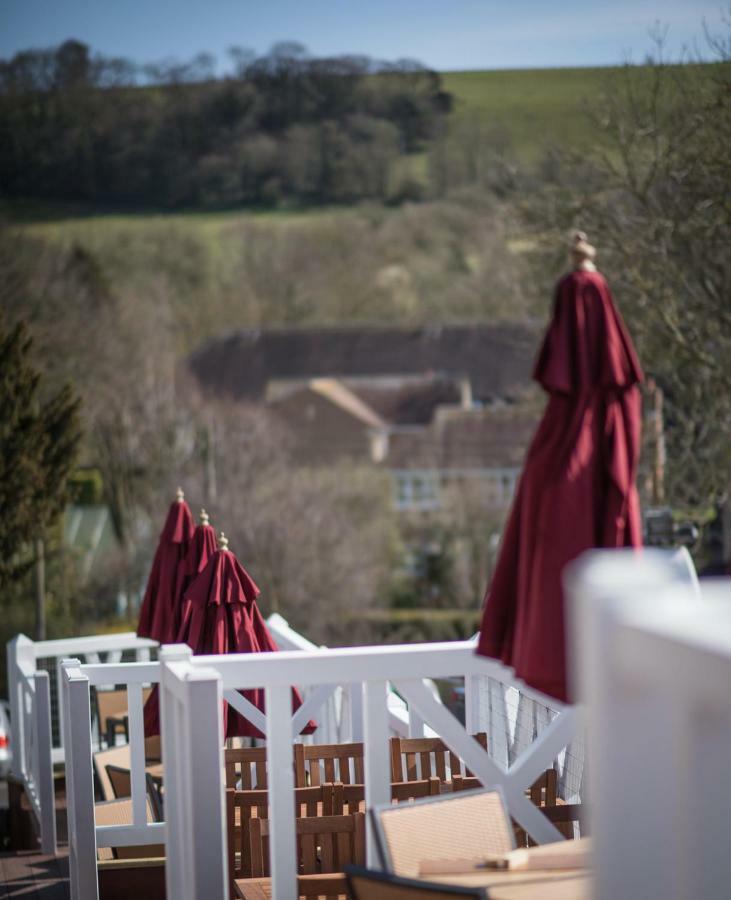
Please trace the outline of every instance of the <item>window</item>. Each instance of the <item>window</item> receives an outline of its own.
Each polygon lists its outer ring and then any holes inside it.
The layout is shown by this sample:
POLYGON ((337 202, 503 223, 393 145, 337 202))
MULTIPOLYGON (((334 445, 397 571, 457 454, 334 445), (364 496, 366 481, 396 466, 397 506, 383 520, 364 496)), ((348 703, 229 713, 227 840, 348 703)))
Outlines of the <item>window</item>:
POLYGON ((397 510, 433 510, 439 508, 439 500, 438 479, 436 473, 430 472, 394 472, 395 506, 397 510))

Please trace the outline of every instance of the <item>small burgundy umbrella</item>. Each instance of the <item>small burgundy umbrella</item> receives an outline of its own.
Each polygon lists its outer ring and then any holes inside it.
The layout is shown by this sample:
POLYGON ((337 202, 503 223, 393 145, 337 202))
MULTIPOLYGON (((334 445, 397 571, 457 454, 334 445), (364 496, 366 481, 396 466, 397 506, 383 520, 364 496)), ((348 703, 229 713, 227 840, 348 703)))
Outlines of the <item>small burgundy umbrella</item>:
MULTIPOLYGON (((260 592, 253 580, 230 550, 225 536, 222 532, 219 539, 219 548, 209 558, 203 569, 187 590, 183 601, 189 605, 177 641, 187 643, 196 655, 213 654, 274 652, 278 649, 255 602, 260 592)), ((230 706, 224 702, 224 737, 244 736, 263 738, 262 732, 230 706)), ((147 735, 159 733, 159 719, 157 703, 152 704, 152 694, 145 707, 145 731, 147 735)), ((265 713, 264 692, 261 688, 241 690, 242 695, 261 711, 265 713)), ((297 689, 293 687, 292 708, 293 713, 302 705, 302 698, 297 689)), ((318 726, 311 720, 301 732, 309 735, 318 726)))
POLYGON ((560 281, 556 289, 553 316, 534 371, 534 378, 548 393, 547 407, 530 446, 503 539, 497 564, 486 595, 477 653, 504 661, 528 684, 563 701, 567 701, 563 596, 561 577, 565 565, 589 548, 641 546, 642 538, 639 500, 635 483, 640 451, 641 401, 638 385, 643 376, 633 345, 604 278, 593 265, 594 250, 580 231, 574 238, 573 256, 576 268, 560 281))
POLYGON ((185 558, 179 567, 176 583, 175 595, 178 601, 175 606, 172 632, 175 636, 176 641, 184 639, 178 637, 190 613, 190 601, 185 598, 187 590, 198 575, 205 567, 210 557, 217 549, 215 529, 209 524, 209 516, 203 508, 200 514, 200 523, 196 527, 186 553, 185 558))
POLYGON ((184 558, 195 527, 193 517, 189 507, 185 501, 182 489, 178 488, 177 498, 171 505, 162 531, 158 543, 140 612, 137 632, 138 636, 151 638, 162 643, 171 642, 176 637, 172 630, 174 620, 174 611, 177 599, 176 588, 179 567, 184 558))

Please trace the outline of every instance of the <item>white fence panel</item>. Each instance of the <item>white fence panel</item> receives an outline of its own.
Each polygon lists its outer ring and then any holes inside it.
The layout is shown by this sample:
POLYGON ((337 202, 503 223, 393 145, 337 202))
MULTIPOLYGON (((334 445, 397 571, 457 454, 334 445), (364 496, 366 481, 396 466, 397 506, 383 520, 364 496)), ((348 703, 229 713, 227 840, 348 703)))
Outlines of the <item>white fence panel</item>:
MULTIPOLYGON (((277 654, 193 657, 187 662, 175 663, 175 676, 180 682, 202 667, 210 678, 214 671, 223 691, 265 686, 267 703, 267 754, 270 771, 270 813, 272 820, 270 851, 274 895, 280 900, 292 900, 296 895, 294 843, 294 811, 291 803, 292 773, 291 751, 290 686, 294 683, 307 687, 337 684, 347 671, 350 684, 360 684, 363 698, 366 798, 371 805, 387 801, 389 795, 388 722, 387 687, 389 680, 425 722, 429 724, 462 759, 486 786, 502 786, 511 815, 540 842, 563 839, 557 830, 525 796, 525 790, 575 736, 580 723, 576 708, 562 706, 532 746, 507 770, 495 762, 465 730, 456 718, 435 698, 424 680, 429 677, 489 675, 506 682, 510 674, 498 663, 475 656, 472 642, 439 644, 350 648, 309 652, 284 652, 277 654)), ((184 856, 194 855, 195 845, 218 827, 218 811, 209 812, 209 818, 181 802, 175 813, 183 819, 170 824, 184 856)), ((208 755, 220 746, 220 739, 212 730, 198 736, 208 755)), ((369 842, 369 862, 375 864, 373 845, 369 842)), ((194 756, 191 742, 180 752, 194 756)), ((190 715, 190 711, 180 711, 180 716, 190 715)), ((533 699, 545 701, 540 694, 533 699)))
POLYGON ((654 900, 727 896, 731 877, 731 831, 728 827, 731 792, 729 765, 731 730, 731 580, 699 586, 681 577, 681 585, 655 554, 635 555, 615 552, 588 556, 575 566, 567 580, 570 594, 578 689, 587 703, 588 745, 592 763, 589 773, 597 882, 596 899, 654 900))
POLYGON ((11 771, 21 782, 37 822, 42 852, 48 854, 56 854, 56 825, 53 775, 51 755, 51 717, 50 692, 48 672, 36 670, 32 642, 22 634, 7 644, 7 664, 11 714, 11 771))

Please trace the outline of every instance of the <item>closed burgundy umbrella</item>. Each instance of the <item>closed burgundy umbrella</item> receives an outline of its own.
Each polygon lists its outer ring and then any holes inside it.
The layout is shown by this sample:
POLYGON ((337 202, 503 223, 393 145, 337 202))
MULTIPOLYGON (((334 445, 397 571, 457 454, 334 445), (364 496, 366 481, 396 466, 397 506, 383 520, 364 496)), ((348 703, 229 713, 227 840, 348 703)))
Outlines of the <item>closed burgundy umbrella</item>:
MULTIPOLYGON (((225 535, 221 534, 218 548, 209 558, 205 566, 186 592, 183 603, 189 604, 177 641, 187 643, 196 654, 256 653, 277 651, 278 647, 267 627, 256 602, 260 592, 253 580, 229 549, 225 535)), ((244 736, 263 738, 262 732, 229 705, 224 703, 224 737, 244 736)), ((145 731, 147 735, 159 733, 159 717, 156 703, 151 695, 145 708, 145 731)), ((239 692, 261 711, 265 712, 263 689, 256 688, 239 692)), ((293 687, 292 713, 302 705, 302 699, 298 691, 293 687)), ((311 720, 301 733, 311 733, 318 726, 311 720)))
POLYGON ((633 345, 604 278, 593 265, 594 250, 578 232, 572 249, 576 268, 557 284, 553 314, 532 376, 548 393, 548 404, 528 452, 503 538, 493 578, 487 590, 477 652, 504 661, 526 683, 562 701, 568 701, 565 662, 564 605, 561 577, 565 565, 589 548, 641 546, 642 538, 639 500, 635 482, 640 452, 641 400, 638 384, 644 378, 633 345))
POLYGON ((175 594, 178 601, 175 606, 172 632, 175 636, 175 642, 183 639, 178 637, 190 611, 190 601, 185 599, 186 592, 199 573, 204 569, 210 557, 217 549, 216 535, 215 530, 209 523, 209 516, 203 508, 200 514, 200 523, 196 527, 186 553, 185 557, 178 569, 175 594))
MULTIPOLYGON (((170 634, 175 635, 167 642, 184 642, 184 637, 178 638, 190 612, 190 601, 185 598, 186 592, 199 573, 204 569, 209 558, 217 549, 215 529, 209 524, 209 516, 205 510, 200 511, 200 524, 196 526, 189 544, 184 558, 178 567, 175 591, 175 601, 173 611, 173 621, 170 634)), ((159 686, 155 684, 144 707, 145 729, 148 734, 159 733, 159 686)))
POLYGON ((163 643, 171 642, 175 637, 174 628, 174 611, 177 604, 176 587, 179 567, 184 559, 195 528, 193 517, 182 490, 178 488, 176 500, 171 505, 162 531, 158 543, 140 612, 137 633, 140 637, 148 637, 163 643))

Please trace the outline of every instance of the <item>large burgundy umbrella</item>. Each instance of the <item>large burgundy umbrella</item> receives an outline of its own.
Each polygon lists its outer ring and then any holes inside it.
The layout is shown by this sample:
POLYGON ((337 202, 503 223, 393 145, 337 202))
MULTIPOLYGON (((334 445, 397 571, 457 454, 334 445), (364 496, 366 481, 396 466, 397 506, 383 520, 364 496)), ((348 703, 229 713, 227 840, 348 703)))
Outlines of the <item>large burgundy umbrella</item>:
POLYGON ((567 701, 565 661, 564 604, 561 577, 564 566, 587 549, 597 547, 641 546, 642 538, 639 500, 635 484, 640 449, 641 399, 638 385, 643 376, 633 345, 604 278, 593 265, 594 250, 580 232, 574 238, 573 256, 577 268, 559 282, 555 291, 554 314, 532 375, 548 393, 548 404, 529 449, 504 535, 496 568, 486 595, 477 653, 503 660, 526 683, 560 700, 567 701))
POLYGON ((171 505, 158 544, 140 612, 137 633, 140 637, 149 637, 162 643, 171 642, 176 637, 172 631, 174 619, 174 610, 177 602, 176 587, 179 567, 184 558, 195 527, 192 514, 184 498, 183 491, 178 487, 177 498, 171 505))
MULTIPOLYGON (((187 590, 183 602, 190 604, 178 635, 178 641, 187 643, 196 654, 256 653, 277 651, 278 647, 267 627, 256 602, 260 592, 253 580, 229 549, 225 535, 221 534, 218 548, 209 558, 203 569, 187 590)), ((263 733, 229 705, 224 703, 224 734, 226 738, 237 736, 264 737, 263 733)), ((156 701, 153 705, 151 695, 145 708, 145 731, 147 735, 159 733, 159 718, 156 701)), ((263 689, 256 688, 239 692, 261 711, 265 712, 263 689)), ((298 691, 293 687, 292 709, 293 713, 302 705, 302 699, 298 691)), ((311 733, 318 726, 311 720, 302 733, 311 733)))

